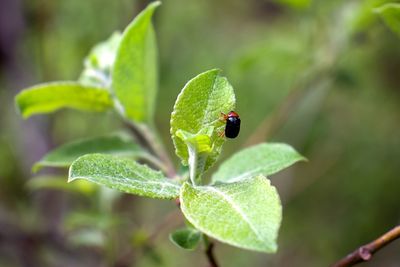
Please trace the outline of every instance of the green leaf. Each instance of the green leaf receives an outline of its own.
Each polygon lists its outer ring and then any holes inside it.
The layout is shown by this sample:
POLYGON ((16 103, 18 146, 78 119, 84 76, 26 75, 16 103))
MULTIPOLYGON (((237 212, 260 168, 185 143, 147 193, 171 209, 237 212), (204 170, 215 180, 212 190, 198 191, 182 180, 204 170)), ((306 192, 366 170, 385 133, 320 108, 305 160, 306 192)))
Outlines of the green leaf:
POLYGON ((400 3, 388 3, 374 9, 374 11, 380 15, 384 21, 387 26, 395 33, 400 36, 400 3))
POLYGON ((76 183, 72 184, 68 184, 65 180, 65 176, 60 176, 45 175, 41 176, 38 176, 31 179, 27 182, 27 185, 30 190, 39 190, 43 189, 52 190, 58 190, 66 192, 81 193, 87 195, 92 195, 96 190, 96 186, 86 181, 82 180, 76 183))
POLYGON ((218 182, 225 182, 225 183, 238 181, 261 174, 268 176, 282 170, 299 161, 305 161, 306 159, 290 146, 286 144, 276 143, 265 143, 257 145, 245 149, 235 154, 224 162, 221 165, 217 171, 213 174, 212 179, 213 183, 218 182))
POLYGON ((276 0, 276 2, 286 5, 293 8, 299 9, 303 9, 308 8, 311 4, 312 0, 276 0))
POLYGON ((120 32, 114 32, 109 39, 94 46, 84 61, 84 69, 79 79, 79 82, 91 86, 99 86, 109 88, 111 84, 111 70, 114 63, 118 47, 120 43, 122 36, 120 32))
POLYGON ((208 157, 212 151, 211 142, 210 137, 213 131, 213 127, 202 128, 198 134, 192 134, 182 130, 178 130, 176 133, 177 136, 183 140, 186 144, 188 148, 189 156, 188 163, 189 161, 189 174, 192 184, 201 185, 201 177, 204 171, 206 162, 208 157))
POLYGON ((201 239, 201 232, 195 229, 191 228, 182 228, 184 229, 179 229, 170 234, 169 237, 170 241, 179 247, 188 250, 193 250, 197 247, 199 242, 201 239))
POLYGON ((197 229, 210 236, 225 243, 242 248, 252 250, 270 253, 276 252, 277 248, 276 240, 282 217, 282 209, 278 193, 267 178, 260 175, 250 179, 234 183, 226 184, 221 184, 214 186, 192 186, 188 183, 182 185, 180 199, 182 212, 190 223, 194 225, 197 229))
POLYGON ((34 173, 43 167, 69 167, 77 158, 86 154, 100 153, 118 155, 129 157, 147 157, 149 154, 142 150, 132 139, 127 136, 115 135, 108 136, 103 136, 78 140, 62 145, 48 153, 38 162, 32 168, 34 173))
POLYGON ((177 155, 181 158, 183 165, 188 165, 189 154, 187 144, 176 134, 180 129, 191 134, 198 134, 203 128, 213 127, 214 131, 210 134, 210 139, 212 150, 206 161, 204 171, 211 167, 221 152, 222 146, 226 140, 218 135, 224 128, 224 123, 219 120, 221 113, 227 113, 235 108, 235 96, 232 87, 225 77, 219 76, 219 70, 214 69, 203 73, 190 80, 185 86, 177 98, 171 117, 171 133, 177 155))
POLYGON ((110 94, 104 88, 85 86, 75 82, 67 82, 56 82, 46 83, 25 89, 16 96, 16 104, 23 117, 26 118, 36 114, 50 113, 62 108, 72 108, 85 111, 91 111, 100 112, 105 111, 112 107, 113 103, 110 94))
POLYGON ((155 35, 151 20, 154 11, 161 3, 157 1, 152 3, 136 17, 124 31, 117 53, 112 73, 112 85, 116 95, 123 109, 123 114, 130 119, 136 122, 148 122, 152 120, 154 111, 155 101, 158 86, 157 53, 155 35))
POLYGON ((149 168, 145 165, 140 164, 128 159, 102 154, 90 154, 81 157, 74 161, 69 170, 69 182, 78 179, 83 179, 111 188, 127 193, 156 198, 173 199, 179 196, 180 185, 164 177, 162 173, 149 168))

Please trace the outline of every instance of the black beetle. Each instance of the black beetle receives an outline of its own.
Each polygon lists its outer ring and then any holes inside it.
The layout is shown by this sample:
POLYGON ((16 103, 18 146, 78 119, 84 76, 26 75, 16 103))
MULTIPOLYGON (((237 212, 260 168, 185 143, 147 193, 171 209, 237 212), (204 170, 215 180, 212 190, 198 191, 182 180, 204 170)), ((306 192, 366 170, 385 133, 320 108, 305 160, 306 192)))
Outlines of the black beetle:
POLYGON ((238 136, 240 129, 240 125, 241 121, 239 117, 238 113, 234 112, 235 111, 231 111, 227 114, 223 114, 223 117, 226 122, 225 131, 225 136, 228 138, 235 138, 238 136))

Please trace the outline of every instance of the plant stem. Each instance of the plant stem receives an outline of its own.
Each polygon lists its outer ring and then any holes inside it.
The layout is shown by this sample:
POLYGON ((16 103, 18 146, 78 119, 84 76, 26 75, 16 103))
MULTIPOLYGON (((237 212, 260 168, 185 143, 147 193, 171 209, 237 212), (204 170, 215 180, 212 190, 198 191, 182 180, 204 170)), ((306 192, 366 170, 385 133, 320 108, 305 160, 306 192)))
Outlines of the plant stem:
POLYGON ((345 267, 352 266, 358 263, 370 260, 373 254, 387 245, 400 237, 400 224, 392 229, 375 240, 367 244, 360 247, 348 255, 331 266, 332 267, 345 267))
POLYGON ((198 154, 196 150, 197 149, 191 148, 188 149, 189 155, 189 176, 191 181, 193 185, 198 185, 197 180, 196 178, 197 174, 198 154))
POLYGON ((148 134, 151 143, 153 148, 156 152, 156 155, 165 163, 167 170, 167 175, 171 178, 175 178, 177 175, 177 171, 176 173, 175 167, 163 143, 161 139, 155 126, 151 124, 148 128, 144 127, 144 132, 148 134))
POLYGON ((214 243, 209 241, 208 236, 204 234, 203 235, 203 239, 205 247, 205 253, 209 263, 209 267, 219 267, 218 263, 217 262, 215 257, 213 247, 214 249, 214 243))
POLYGON ((342 54, 344 54, 352 37, 352 32, 343 30, 349 28, 345 25, 348 21, 347 15, 350 3, 346 2, 339 10, 336 18, 331 25, 321 31, 322 36, 316 36, 316 39, 326 40, 322 48, 324 52, 322 59, 316 51, 314 65, 309 70, 306 76, 299 78, 285 99, 275 111, 264 119, 245 143, 244 148, 267 140, 281 128, 287 120, 291 114, 293 114, 298 106, 312 89, 322 85, 328 86, 334 79, 335 70, 342 54))
POLYGON ((292 113, 294 113, 296 109, 312 89, 324 84, 329 85, 329 81, 331 80, 331 68, 315 67, 316 70, 311 70, 312 74, 307 75, 306 77, 302 77, 290 91, 286 97, 277 108, 277 109, 270 114, 266 116, 253 133, 245 142, 243 146, 248 147, 270 139, 272 135, 276 133, 284 124, 292 113))
POLYGON ((160 140, 156 134, 156 130, 155 127, 149 127, 146 125, 139 125, 126 120, 125 123, 126 127, 130 130, 137 139, 137 140, 141 145, 149 150, 149 152, 155 155, 164 163, 165 167, 165 171, 168 177, 173 178, 177 175, 176 171, 172 162, 160 140))

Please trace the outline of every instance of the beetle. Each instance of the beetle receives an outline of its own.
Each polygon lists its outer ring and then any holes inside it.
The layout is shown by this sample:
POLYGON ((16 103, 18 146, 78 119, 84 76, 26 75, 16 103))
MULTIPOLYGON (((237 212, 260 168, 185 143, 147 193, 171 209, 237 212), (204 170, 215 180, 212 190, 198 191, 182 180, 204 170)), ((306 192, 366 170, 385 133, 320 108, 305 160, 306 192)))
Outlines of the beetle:
POLYGON ((240 125, 241 121, 238 114, 234 111, 231 111, 227 114, 222 113, 221 112, 223 120, 227 123, 226 124, 224 133, 227 138, 235 138, 238 136, 240 129, 240 125))

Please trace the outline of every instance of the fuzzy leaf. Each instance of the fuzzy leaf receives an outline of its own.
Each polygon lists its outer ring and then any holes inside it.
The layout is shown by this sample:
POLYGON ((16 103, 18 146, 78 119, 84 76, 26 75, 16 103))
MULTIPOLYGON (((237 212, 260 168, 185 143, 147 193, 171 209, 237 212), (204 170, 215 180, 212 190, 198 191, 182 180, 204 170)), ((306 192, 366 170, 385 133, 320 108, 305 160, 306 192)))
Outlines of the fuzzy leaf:
POLYGON ((225 139, 217 134, 224 129, 224 123, 219 120, 221 112, 226 113, 234 109, 235 103, 235 96, 232 87, 225 77, 219 76, 219 70, 214 69, 203 73, 190 80, 185 86, 177 98, 171 117, 171 133, 177 155, 181 158, 183 165, 188 165, 189 154, 187 144, 176 134, 180 129, 191 134, 198 134, 202 129, 212 127, 214 130, 209 134, 212 150, 206 161, 204 171, 208 169, 215 162, 221 151, 225 139))
POLYGON ((154 111, 155 101, 158 86, 157 55, 155 36, 154 30, 151 21, 152 16, 155 10, 161 3, 157 1, 152 3, 136 17, 124 31, 122 37, 117 53, 112 73, 112 85, 116 95, 123 109, 122 113, 130 119, 136 122, 147 122, 152 120, 154 111))
POLYGON ((242 150, 235 154, 224 162, 221 165, 217 171, 213 174, 212 179, 213 183, 218 182, 225 182, 225 183, 238 181, 261 174, 268 176, 288 167, 296 162, 307 160, 288 144, 274 143, 264 143, 257 145, 242 150))
POLYGON ((84 61, 84 69, 79 79, 80 83, 86 84, 90 86, 100 86, 108 88, 111 84, 111 70, 115 60, 116 53, 120 43, 122 35, 118 32, 114 32, 109 39, 94 46, 84 61))
POLYGON ((105 136, 83 139, 64 144, 48 153, 38 162, 33 167, 34 173, 43 167, 69 167, 77 158, 86 154, 100 153, 118 155, 129 157, 146 157, 148 154, 139 147, 132 139, 127 136, 113 135, 105 136))
POLYGON ((400 3, 388 3, 374 9, 374 11, 378 13, 382 18, 387 26, 395 33, 400 37, 400 3))
POLYGON ((177 136, 183 140, 186 144, 188 148, 189 158, 188 160, 189 164, 189 175, 193 185, 201 185, 201 177, 204 171, 206 162, 212 150, 210 137, 213 131, 213 127, 202 128, 198 134, 194 134, 188 133, 182 130, 178 130, 176 133, 177 136))
POLYGON ((179 196, 180 185, 175 183, 163 176, 161 172, 151 169, 145 165, 140 164, 131 160, 110 155, 98 154, 90 154, 81 157, 74 161, 69 170, 69 182, 78 179, 83 179, 114 189, 127 193, 156 198, 172 199, 179 196))
POLYGON ((282 217, 282 209, 280 199, 275 187, 271 186, 270 181, 266 178, 260 175, 240 182, 227 184, 221 184, 214 186, 191 186, 188 182, 182 186, 180 198, 182 211, 186 218, 194 227, 208 235, 221 241, 241 248, 271 253, 276 252, 277 248, 276 240, 282 217))
POLYGON ((33 87, 28 88, 19 93, 15 98, 17 106, 24 119, 36 114, 50 113, 62 108, 72 108, 85 111, 93 111, 98 112, 105 111, 112 107, 113 103, 109 92, 103 88, 95 87, 85 86, 76 82, 54 82, 41 84, 33 87))
POLYGON ((182 228, 184 229, 179 229, 170 234, 169 238, 173 244, 174 243, 177 246, 181 248, 189 250, 193 250, 197 247, 199 242, 201 239, 201 232, 195 229, 191 228, 182 228))

